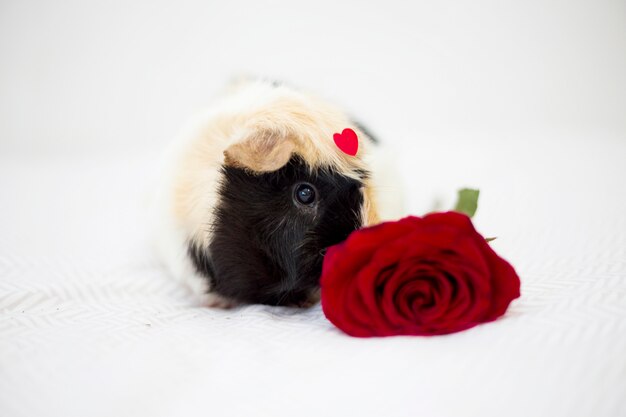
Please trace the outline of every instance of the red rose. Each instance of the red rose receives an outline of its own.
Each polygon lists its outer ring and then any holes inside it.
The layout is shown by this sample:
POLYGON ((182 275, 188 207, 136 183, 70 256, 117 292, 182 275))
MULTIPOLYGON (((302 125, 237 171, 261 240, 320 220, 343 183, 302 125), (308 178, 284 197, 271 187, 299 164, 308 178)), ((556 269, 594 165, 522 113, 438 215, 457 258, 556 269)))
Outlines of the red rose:
POLYGON ((353 232, 346 241, 329 248, 325 257, 321 281, 322 308, 327 318, 340 329, 352 336, 425 335, 445 334, 469 328, 481 323, 494 320, 505 312, 511 301, 519 296, 520 281, 512 266, 494 252, 482 236, 475 230, 468 216, 455 212, 429 214, 423 217, 408 217, 398 221, 385 223, 353 232))

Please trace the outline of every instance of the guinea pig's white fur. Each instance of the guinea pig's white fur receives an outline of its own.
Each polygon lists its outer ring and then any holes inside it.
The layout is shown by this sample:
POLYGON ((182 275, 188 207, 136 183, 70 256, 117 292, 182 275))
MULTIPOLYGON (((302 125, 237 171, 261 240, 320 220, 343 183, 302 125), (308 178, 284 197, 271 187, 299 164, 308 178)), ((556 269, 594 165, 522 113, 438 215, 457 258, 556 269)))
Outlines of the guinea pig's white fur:
POLYGON ((397 186, 386 186, 396 180, 384 178, 390 165, 375 156, 377 146, 339 109, 311 95, 262 81, 244 81, 231 86, 213 107, 195 116, 168 149, 154 204, 153 217, 156 233, 156 243, 159 254, 174 276, 186 284, 210 306, 228 306, 230 302, 210 292, 208 280, 197 273, 188 255, 188 243, 192 242, 199 247, 207 247, 210 241, 213 210, 218 201, 218 190, 222 165, 229 164, 242 167, 253 172, 266 172, 275 170, 286 164, 292 154, 299 154, 310 167, 330 166, 344 176, 357 178, 360 172, 366 171, 372 174, 364 182, 363 203, 360 215, 363 225, 372 225, 383 219, 398 218, 402 213, 402 207, 396 193, 397 186), (346 128, 354 129, 359 139, 359 149, 356 156, 349 156, 338 149, 333 140, 333 133, 341 132, 346 128), (386 165, 385 171, 377 171, 377 165, 386 165))

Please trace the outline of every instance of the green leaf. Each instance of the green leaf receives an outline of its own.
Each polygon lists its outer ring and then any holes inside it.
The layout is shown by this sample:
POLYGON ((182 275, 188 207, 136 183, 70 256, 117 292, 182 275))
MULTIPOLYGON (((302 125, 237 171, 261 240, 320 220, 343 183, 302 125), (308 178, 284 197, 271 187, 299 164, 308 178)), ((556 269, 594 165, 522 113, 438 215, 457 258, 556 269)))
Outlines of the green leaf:
POLYGON ((458 199, 454 211, 460 212, 465 214, 469 216, 470 218, 473 217, 477 209, 478 200, 479 194, 479 190, 475 189, 462 189, 458 191, 458 199))
POLYGON ((489 242, 493 241, 497 239, 497 237, 489 237, 485 238, 486 243, 487 242, 489 242))

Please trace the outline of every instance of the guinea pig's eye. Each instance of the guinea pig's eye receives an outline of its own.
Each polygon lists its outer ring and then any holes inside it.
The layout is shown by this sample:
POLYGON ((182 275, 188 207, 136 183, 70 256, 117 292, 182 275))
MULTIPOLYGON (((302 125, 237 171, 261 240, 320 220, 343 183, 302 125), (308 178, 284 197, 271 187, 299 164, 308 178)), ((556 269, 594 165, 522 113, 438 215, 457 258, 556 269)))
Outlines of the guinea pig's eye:
POLYGON ((311 205, 315 202, 316 196, 316 192, 314 186, 308 183, 301 183, 296 185, 294 193, 294 197, 297 202, 303 205, 311 205))

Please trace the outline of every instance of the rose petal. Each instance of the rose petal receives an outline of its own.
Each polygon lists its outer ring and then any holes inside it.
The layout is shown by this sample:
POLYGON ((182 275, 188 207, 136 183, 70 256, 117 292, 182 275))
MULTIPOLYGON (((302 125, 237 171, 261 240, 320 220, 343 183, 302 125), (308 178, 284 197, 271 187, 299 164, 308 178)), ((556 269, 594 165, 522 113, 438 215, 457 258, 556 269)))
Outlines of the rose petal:
POLYGON ((479 323, 495 319, 504 313, 511 300, 519 296, 519 279, 511 265, 497 255, 476 230, 468 217, 458 212, 432 213, 422 218, 410 217, 353 232, 346 241, 328 249, 321 277, 322 295, 322 309, 331 322, 349 334, 360 336, 403 334, 429 335, 450 333, 471 327, 479 323))

